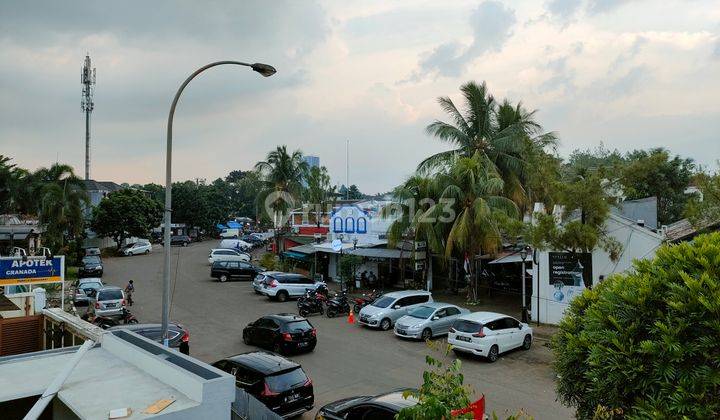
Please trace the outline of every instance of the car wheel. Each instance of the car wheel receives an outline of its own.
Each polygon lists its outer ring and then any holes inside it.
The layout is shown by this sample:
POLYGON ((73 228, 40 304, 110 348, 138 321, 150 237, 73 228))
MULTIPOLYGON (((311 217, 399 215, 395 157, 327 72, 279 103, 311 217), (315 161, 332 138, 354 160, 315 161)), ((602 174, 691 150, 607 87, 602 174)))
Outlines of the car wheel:
POLYGON ((226 282, 228 280, 228 276, 226 274, 222 274, 219 278, 219 281, 222 282, 226 282))
POLYGON ((361 308, 359 304, 354 304, 353 309, 353 310, 355 313, 359 313, 362 308, 361 308))
POLYGON ((431 340, 432 338, 432 331, 428 328, 427 328, 423 330, 421 334, 421 340, 426 341, 431 340))
POLYGON ((386 318, 385 318, 381 321, 380 326, 380 328, 384 331, 385 331, 389 330, 392 326, 390 319, 386 318))
POLYGON ((146 251, 145 249, 145 254, 149 254, 150 252, 150 251, 148 248, 146 251))
POLYGON ((328 308, 326 314, 328 318, 332 318, 336 316, 337 315, 337 311, 333 308, 328 308))
POLYGON ((243 334, 242 340, 245 345, 249 345, 252 343, 247 335, 248 334, 243 334))
POLYGON ((288 293, 284 291, 281 291, 276 294, 276 297, 279 302, 283 302, 287 301, 288 297, 288 293))
POLYGON ((140 322, 136 319, 132 319, 128 321, 128 324, 137 324, 140 322))
POLYGON ((303 317, 307 317, 308 314, 309 316, 309 312, 306 310, 303 309, 299 311, 299 315, 303 317))
POLYGON ((187 247, 188 245, 188 243, 187 242, 183 242, 182 245, 183 247, 187 247))
POLYGON ((529 334, 524 337, 522 348, 525 350, 529 350, 531 347, 532 342, 532 338, 529 334))
POLYGON ((490 349, 488 354, 487 356, 487 360, 491 363, 496 362, 499 356, 499 350, 497 345, 493 345, 490 349))

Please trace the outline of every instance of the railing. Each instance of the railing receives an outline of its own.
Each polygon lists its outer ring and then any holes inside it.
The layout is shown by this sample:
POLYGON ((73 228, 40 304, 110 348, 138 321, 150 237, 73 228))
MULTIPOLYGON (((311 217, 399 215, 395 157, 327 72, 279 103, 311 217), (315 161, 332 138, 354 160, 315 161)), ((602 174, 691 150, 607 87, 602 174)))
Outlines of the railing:
POLYGON ((240 388, 236 388, 236 397, 231 406, 232 418, 234 420, 282 420, 282 417, 273 412, 263 404, 252 396, 240 388))

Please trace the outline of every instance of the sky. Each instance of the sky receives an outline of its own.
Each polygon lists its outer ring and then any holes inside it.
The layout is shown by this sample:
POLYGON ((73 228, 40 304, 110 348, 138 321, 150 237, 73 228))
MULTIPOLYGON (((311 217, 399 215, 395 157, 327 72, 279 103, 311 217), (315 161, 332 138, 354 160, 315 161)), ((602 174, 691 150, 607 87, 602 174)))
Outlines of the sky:
POLYGON ((423 157, 449 148, 423 131, 432 120, 445 118, 436 98, 445 95, 459 102, 459 87, 469 80, 486 81, 492 94, 537 110, 537 122, 560 137, 559 155, 566 156, 574 150, 603 146, 622 151, 659 146, 715 169, 720 153, 720 2, 707 0, 659 1, 623 0, 473 1, 319 1, 115 1, 6 1, 0 2, 0 154, 12 157, 18 166, 34 169, 58 161, 72 165, 79 176, 84 174, 84 118, 81 108, 80 70, 87 52, 98 72, 92 126, 92 179, 131 183, 164 182, 166 118, 176 89, 193 70, 211 61, 228 60, 269 63, 279 70, 276 75, 266 79, 244 67, 220 66, 202 74, 185 89, 174 118, 173 180, 214 179, 236 169, 248 170, 279 144, 319 157, 336 184, 346 183, 346 147, 349 140, 349 182, 367 193, 386 192, 410 176, 423 157))

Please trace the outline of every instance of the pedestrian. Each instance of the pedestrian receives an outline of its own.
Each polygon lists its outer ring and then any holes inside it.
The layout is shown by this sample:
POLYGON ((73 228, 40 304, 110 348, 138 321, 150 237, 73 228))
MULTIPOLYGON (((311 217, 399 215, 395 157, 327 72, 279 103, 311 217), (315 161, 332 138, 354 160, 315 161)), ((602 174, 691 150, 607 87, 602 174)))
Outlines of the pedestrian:
POLYGON ((368 285, 367 269, 361 273, 360 278, 361 285, 364 287, 367 287, 368 285))
POLYGON ((377 281, 377 278, 373 271, 370 271, 369 278, 368 276, 368 281, 371 287, 375 285, 377 281))
POLYGON ((125 291, 127 298, 128 306, 132 306, 133 302, 132 295, 135 289, 134 287, 133 280, 129 280, 129 281, 125 289, 125 291))

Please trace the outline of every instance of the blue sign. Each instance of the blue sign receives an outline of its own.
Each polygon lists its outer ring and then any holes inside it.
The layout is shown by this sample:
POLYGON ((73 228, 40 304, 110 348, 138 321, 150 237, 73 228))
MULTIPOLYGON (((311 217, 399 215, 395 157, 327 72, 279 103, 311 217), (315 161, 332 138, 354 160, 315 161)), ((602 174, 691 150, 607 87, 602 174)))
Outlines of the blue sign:
POLYGON ((8 259, 0 259, 0 286, 51 283, 62 282, 64 279, 64 256, 58 256, 49 261, 43 257, 29 257, 24 261, 18 258, 8 259))

